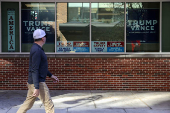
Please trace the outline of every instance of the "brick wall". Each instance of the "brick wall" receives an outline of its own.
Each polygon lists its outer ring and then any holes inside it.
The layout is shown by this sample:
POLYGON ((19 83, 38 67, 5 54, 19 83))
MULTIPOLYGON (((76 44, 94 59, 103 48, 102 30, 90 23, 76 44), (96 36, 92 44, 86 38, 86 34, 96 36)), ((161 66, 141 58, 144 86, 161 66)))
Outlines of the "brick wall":
MULTIPOLYGON (((48 77, 47 84, 51 90, 138 90, 161 91, 170 91, 170 73, 169 75, 170 69, 170 58, 48 58, 49 69, 53 74, 58 76, 60 82, 54 85, 48 77)), ((27 90, 26 84, 28 75, 28 70, 29 58, 0 58, 0 90, 27 90)))

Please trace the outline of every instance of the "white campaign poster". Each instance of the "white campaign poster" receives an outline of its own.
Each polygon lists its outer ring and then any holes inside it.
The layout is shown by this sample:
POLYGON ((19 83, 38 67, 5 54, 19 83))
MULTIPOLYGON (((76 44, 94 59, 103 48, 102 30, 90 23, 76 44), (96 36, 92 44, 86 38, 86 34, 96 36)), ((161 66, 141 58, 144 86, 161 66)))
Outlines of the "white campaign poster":
POLYGON ((73 41, 57 41, 57 52, 72 52, 73 50, 73 41))
POLYGON ((107 41, 92 41, 92 52, 107 52, 107 41))

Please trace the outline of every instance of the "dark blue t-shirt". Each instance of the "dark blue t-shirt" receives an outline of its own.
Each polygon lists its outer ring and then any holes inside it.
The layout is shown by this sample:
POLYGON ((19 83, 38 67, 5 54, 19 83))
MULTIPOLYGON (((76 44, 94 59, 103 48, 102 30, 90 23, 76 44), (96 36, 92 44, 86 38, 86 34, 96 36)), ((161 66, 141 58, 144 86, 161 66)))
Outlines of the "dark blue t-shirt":
POLYGON ((30 52, 29 67, 29 72, 28 83, 30 84, 34 84, 35 88, 35 89, 39 89, 39 82, 45 82, 47 74, 50 78, 52 75, 48 70, 48 65, 47 58, 42 47, 35 43, 34 43, 31 48, 30 52))

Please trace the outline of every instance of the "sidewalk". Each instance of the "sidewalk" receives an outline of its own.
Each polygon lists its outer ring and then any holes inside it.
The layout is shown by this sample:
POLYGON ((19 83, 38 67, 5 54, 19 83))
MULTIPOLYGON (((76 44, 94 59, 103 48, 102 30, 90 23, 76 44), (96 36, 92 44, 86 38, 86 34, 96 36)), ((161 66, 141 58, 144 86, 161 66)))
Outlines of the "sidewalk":
MULTIPOLYGON (((133 91, 110 91, 82 90, 52 90, 54 91, 50 91, 51 96, 55 106, 56 113, 170 113, 170 92, 153 92, 141 91, 137 92, 133 91)), ((24 101, 26 97, 27 91, 14 91, 0 90, 0 113, 16 113, 19 107, 24 101)), ((45 113, 44 107, 41 102, 41 101, 37 99, 32 108, 32 109, 27 112, 28 113, 45 113)))

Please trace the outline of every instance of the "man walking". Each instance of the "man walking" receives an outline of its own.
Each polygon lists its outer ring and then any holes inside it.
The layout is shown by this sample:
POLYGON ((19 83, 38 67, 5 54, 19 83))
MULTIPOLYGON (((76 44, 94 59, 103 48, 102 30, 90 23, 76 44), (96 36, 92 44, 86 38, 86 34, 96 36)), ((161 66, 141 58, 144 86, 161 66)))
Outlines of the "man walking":
POLYGON ((59 81, 57 77, 51 74, 48 70, 48 65, 47 58, 42 47, 45 44, 46 40, 46 34, 43 30, 39 29, 38 29, 34 31, 33 36, 34 40, 34 44, 32 46, 30 51, 29 68, 29 73, 27 87, 28 85, 28 91, 26 99, 22 105, 17 112, 18 113, 26 113, 33 105, 37 97, 42 101, 45 107, 45 109, 46 113, 54 113, 54 105, 52 101, 51 97, 49 93, 49 90, 45 82, 47 74, 51 79, 52 79, 55 84, 58 80, 59 81))

